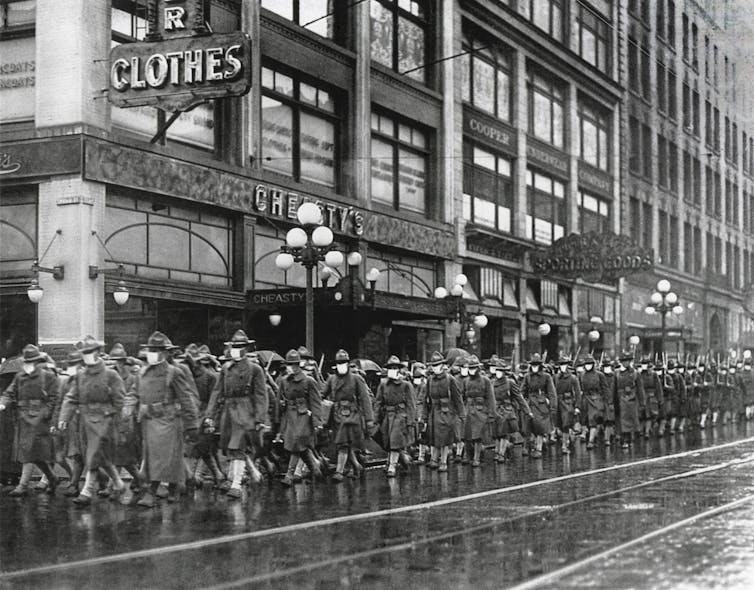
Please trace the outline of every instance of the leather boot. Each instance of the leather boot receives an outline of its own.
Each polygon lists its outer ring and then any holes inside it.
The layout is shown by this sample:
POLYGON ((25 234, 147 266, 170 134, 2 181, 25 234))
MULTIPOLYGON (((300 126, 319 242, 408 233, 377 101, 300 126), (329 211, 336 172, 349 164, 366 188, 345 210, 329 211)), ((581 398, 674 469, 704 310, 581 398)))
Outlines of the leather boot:
POLYGON ((390 451, 388 455, 388 462, 386 474, 387 478, 393 478, 396 474, 396 466, 398 459, 398 452, 394 451, 390 451))
POLYGON ((482 442, 474 442, 473 445, 473 452, 472 467, 477 468, 481 466, 481 462, 482 442))
POLYGON ((342 482, 344 478, 344 472, 346 463, 348 459, 348 451, 344 450, 339 450, 337 458, 337 465, 335 473, 332 475, 332 479, 336 482, 342 482))

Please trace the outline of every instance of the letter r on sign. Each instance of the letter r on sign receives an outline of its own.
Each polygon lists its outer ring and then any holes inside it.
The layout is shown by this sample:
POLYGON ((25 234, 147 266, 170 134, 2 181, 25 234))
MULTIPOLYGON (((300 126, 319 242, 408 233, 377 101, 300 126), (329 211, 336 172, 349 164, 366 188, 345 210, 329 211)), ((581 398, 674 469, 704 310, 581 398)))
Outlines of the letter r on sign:
POLYGON ((183 20, 185 13, 185 9, 182 7, 166 7, 164 12, 165 16, 165 23, 164 28, 168 31, 178 29, 186 29, 183 20))

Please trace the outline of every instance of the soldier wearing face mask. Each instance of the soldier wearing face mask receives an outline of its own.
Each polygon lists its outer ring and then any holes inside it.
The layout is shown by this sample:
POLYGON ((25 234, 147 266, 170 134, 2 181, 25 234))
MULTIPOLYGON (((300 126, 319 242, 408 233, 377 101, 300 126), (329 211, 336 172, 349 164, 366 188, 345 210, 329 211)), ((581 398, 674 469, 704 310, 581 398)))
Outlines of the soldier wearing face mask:
POLYGON ((669 431, 672 435, 678 432, 682 432, 684 410, 686 403, 686 390, 682 372, 683 365, 679 365, 672 359, 668 361, 664 385, 665 409, 665 416, 669 418, 669 431))
POLYGON ((316 381, 305 372, 304 368, 306 363, 297 350, 292 349, 286 354, 285 363, 288 368, 288 373, 278 379, 278 403, 282 413, 280 432, 284 448, 290 455, 287 471, 281 482, 283 485, 290 486, 301 477, 303 456, 308 463, 313 474, 320 475, 318 462, 314 460, 312 450, 315 444, 315 436, 317 431, 322 428, 322 409, 320 393, 316 381))
POLYGON ((58 481, 52 471, 50 464, 54 461, 54 451, 51 430, 53 415, 59 395, 59 380, 55 373, 44 366, 46 359, 36 346, 29 344, 22 349, 23 361, 22 370, 16 374, 12 382, 0 397, 0 411, 11 405, 16 406, 18 419, 15 426, 13 452, 13 460, 22 464, 22 474, 18 485, 8 494, 12 496, 24 496, 28 494, 29 483, 35 464, 43 473, 49 481, 48 493, 53 495, 58 481))
POLYGON ((65 397, 60 414, 58 428, 64 432, 75 412, 79 411, 81 436, 86 442, 84 464, 86 476, 84 487, 73 502, 80 506, 90 505, 95 491, 97 471, 102 468, 112 480, 111 499, 117 500, 125 490, 125 486, 114 463, 118 434, 118 422, 124 402, 125 392, 124 383, 117 371, 106 367, 100 356, 102 345, 91 336, 87 336, 80 347, 84 367, 74 378, 74 382, 65 397))
POLYGON ((616 400, 617 411, 620 421, 622 448, 627 449, 632 443, 634 433, 640 431, 640 415, 645 409, 645 401, 642 378, 635 370, 631 368, 630 363, 633 359, 633 354, 629 352, 623 352, 619 359, 618 369, 614 381, 614 396, 616 400))
POLYGON ((694 409, 698 410, 699 422, 700 427, 704 428, 709 425, 708 421, 710 392, 713 384, 713 376, 709 373, 705 362, 700 362, 697 367, 694 379, 693 395, 694 409))
POLYGON ((570 370, 571 358, 562 356, 558 361, 558 369, 554 378, 554 382, 558 403, 557 423, 562 433, 562 446, 561 450, 563 454, 570 454, 575 439, 574 426, 578 419, 580 412, 582 392, 578 378, 570 370))
POLYGON ((426 457, 429 451, 426 434, 426 425, 422 420, 424 413, 423 402, 424 404, 427 376, 427 366, 423 363, 418 362, 413 365, 412 372, 412 383, 415 394, 417 413, 416 441, 418 442, 418 455, 417 462, 421 464, 425 463, 426 457))
POLYGON ((397 356, 392 355, 386 362, 387 378, 379 383, 375 399, 375 413, 382 437, 382 447, 389 452, 386 473, 387 477, 396 477, 396 468, 400 453, 404 452, 410 441, 410 432, 415 426, 417 419, 415 397, 415 393, 411 383, 403 379, 400 374, 402 366, 397 356))
POLYGON ((176 499, 179 485, 185 485, 184 446, 184 434, 190 440, 196 440, 198 425, 198 409, 183 372, 167 362, 166 350, 171 343, 163 333, 154 332, 145 346, 147 365, 140 372, 132 385, 132 395, 138 400, 137 413, 141 424, 144 474, 149 486, 138 501, 139 506, 150 508, 154 506, 157 489, 161 482, 168 482, 170 500, 176 499))
POLYGON ((747 421, 751 420, 754 415, 754 372, 752 368, 752 364, 751 351, 747 350, 744 353, 744 359, 741 373, 743 388, 743 394, 745 417, 747 421))
POLYGON ((463 394, 466 404, 466 418, 464 426, 464 436, 467 447, 467 453, 472 455, 471 461, 472 467, 481 467, 481 454, 484 444, 489 442, 492 425, 496 418, 495 407, 495 399, 492 384, 489 378, 481 374, 481 364, 476 355, 472 355, 467 359, 468 376, 464 383, 463 394))
MULTIPOLYGON (((450 374, 457 381, 464 405, 466 404, 465 391, 465 383, 469 376, 468 359, 467 355, 461 355, 456 358, 450 367, 450 374)), ((464 439, 466 416, 460 418, 459 439, 454 445, 455 461, 463 464, 467 464, 471 461, 465 452, 466 443, 464 439)))
POLYGON ((371 431, 374 425, 374 415, 367 385, 363 378, 350 370, 350 357, 346 351, 341 349, 335 353, 335 373, 329 377, 323 390, 323 397, 333 400, 332 418, 334 425, 334 437, 338 452, 336 470, 333 476, 334 481, 339 482, 343 480, 346 463, 350 461, 356 475, 360 476, 363 469, 356 456, 356 450, 363 448, 366 431, 371 431))
POLYGON ((460 430, 461 418, 466 415, 458 380, 449 374, 444 357, 436 350, 431 356, 429 364, 430 368, 430 374, 427 381, 422 404, 423 411, 422 420, 426 425, 428 443, 431 449, 431 457, 428 467, 443 472, 447 472, 450 446, 457 441, 460 430))
POLYGON ((56 446, 56 462, 69 473, 69 484, 64 494, 65 496, 74 497, 79 495, 79 481, 83 471, 82 442, 79 430, 79 414, 78 409, 74 412, 65 431, 57 430, 57 418, 60 414, 65 395, 70 391, 82 366, 82 357, 80 349, 84 342, 77 342, 74 349, 68 353, 65 373, 61 379, 60 398, 53 417, 55 448, 56 446))
POLYGON ((523 381, 522 388, 522 394, 529 404, 533 416, 531 420, 531 429, 534 436, 534 449, 531 453, 531 458, 541 458, 544 437, 549 435, 553 430, 557 414, 557 397, 554 384, 551 376, 544 372, 542 367, 543 361, 539 354, 535 353, 529 361, 530 369, 523 381))
MULTIPOLYGON (((585 425, 588 429, 588 436, 587 449, 593 449, 595 445, 597 436, 600 430, 605 428, 607 409, 607 398, 612 395, 606 376, 596 368, 596 362, 591 355, 586 357, 583 363, 584 371, 579 380, 582 393, 582 410, 585 416, 585 425)), ((610 440, 607 435, 605 440, 610 440)))
POLYGON ((648 439, 652 433, 654 427, 658 425, 663 407, 663 385, 660 375, 663 369, 662 364, 658 363, 651 369, 649 359, 646 358, 641 360, 639 372, 644 392, 645 400, 644 413, 640 417, 643 421, 643 428, 644 438, 648 439))
POLYGON ((225 345, 229 347, 228 352, 230 359, 223 367, 205 412, 205 420, 212 420, 218 406, 222 405, 218 427, 220 434, 219 446, 230 460, 228 477, 232 484, 225 494, 231 499, 241 499, 241 486, 246 467, 246 448, 259 446, 260 438, 268 427, 268 399, 266 381, 263 369, 247 357, 248 348, 256 343, 242 330, 237 330, 225 345))
POLYGON ((492 368, 493 380, 492 384, 495 401, 495 461, 502 464, 511 457, 514 444, 512 437, 520 431, 519 415, 522 414, 531 419, 532 413, 527 402, 523 397, 514 379, 505 372, 509 368, 504 361, 498 360, 492 368))

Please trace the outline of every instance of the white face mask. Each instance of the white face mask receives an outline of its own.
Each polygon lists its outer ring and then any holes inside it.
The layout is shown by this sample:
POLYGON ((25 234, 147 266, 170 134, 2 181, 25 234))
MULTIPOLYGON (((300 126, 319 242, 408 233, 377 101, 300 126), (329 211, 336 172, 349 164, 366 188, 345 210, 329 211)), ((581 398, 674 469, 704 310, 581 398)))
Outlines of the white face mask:
POLYGON ((736 370, 737 369, 730 369, 730 371, 729 371, 731 375, 735 374, 736 370))
POLYGON ((461 366, 460 371, 461 376, 468 376, 469 372, 469 369, 466 367, 462 367, 461 366))
POLYGON ((86 353, 82 354, 82 360, 83 360, 84 364, 88 365, 92 365, 96 364, 97 360, 95 353, 86 353))
POLYGON ((441 365, 436 365, 432 366, 432 370, 435 375, 439 375, 442 371, 443 370, 443 366, 440 364, 441 365))
POLYGON ((34 372, 36 365, 33 363, 23 363, 23 370, 26 374, 30 374, 34 372))
POLYGON ((561 373, 565 373, 568 369, 568 366, 566 365, 560 365, 559 369, 561 373))
POLYGON ((700 374, 703 373, 704 373, 705 369, 704 367, 700 367, 698 370, 700 374))
POLYGON ((538 365, 533 365, 531 368, 531 372, 534 373, 538 373, 540 368, 538 365))
POLYGON ((387 375, 388 379, 392 379, 394 380, 398 379, 398 375, 399 373, 398 369, 394 369, 392 368, 387 370, 387 375))
POLYGON ((422 378, 414 378, 413 380, 413 384, 418 386, 419 385, 422 383, 422 378))
POLYGON ((349 367, 347 363, 341 363, 336 365, 336 369, 338 374, 340 375, 344 375, 348 373, 349 367))
POLYGON ((75 376, 77 372, 77 367, 75 366, 68 366, 66 370, 67 375, 71 376, 75 376))
POLYGON ((469 375, 473 376, 477 375, 478 371, 478 369, 476 368, 469 368, 468 371, 469 375))
POLYGON ((230 357, 235 360, 239 360, 242 356, 242 349, 240 348, 231 348, 230 351, 230 357))
POLYGON ((503 371, 501 370, 496 370, 495 373, 496 378, 501 379, 503 376, 503 371))
POLYGON ((149 351, 146 354, 146 359, 148 364, 150 365, 154 365, 159 364, 161 360, 159 352, 155 352, 149 351))
POLYGON ((604 369, 604 373, 610 375, 608 374, 612 374, 613 370, 612 367, 605 367, 604 369))
POLYGON ((593 370, 594 366, 593 364, 586 364, 584 367, 584 368, 586 371, 590 371, 593 370))

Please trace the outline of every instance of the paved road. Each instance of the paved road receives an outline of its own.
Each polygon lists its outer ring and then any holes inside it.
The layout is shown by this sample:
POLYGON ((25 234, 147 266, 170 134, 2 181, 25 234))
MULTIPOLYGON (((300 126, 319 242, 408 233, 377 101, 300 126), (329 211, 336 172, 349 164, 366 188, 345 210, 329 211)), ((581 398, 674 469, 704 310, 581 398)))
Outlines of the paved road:
MULTIPOLYGON (((299 485, 288 491, 274 484, 257 486, 242 503, 232 503, 209 492, 198 491, 193 499, 149 511, 103 502, 83 511, 72 507, 68 499, 37 496, 25 501, 0 498, 0 585, 11 587, 102 587, 103 579, 112 579, 111 588, 222 586, 226 587, 436 587, 497 588, 525 584, 558 587, 655 587, 642 571, 665 572, 654 546, 669 547, 658 532, 674 536, 715 522, 724 540, 728 504, 739 510, 754 510, 754 424, 642 443, 629 452, 618 449, 587 452, 583 446, 569 459, 554 451, 542 461, 520 458, 501 467, 489 463, 481 470, 459 465, 446 475, 415 466, 408 476, 387 482, 380 472, 370 472, 364 480, 333 484, 299 485), (692 520, 721 508, 708 519, 692 520)), ((692 558, 674 574, 678 581, 695 562, 692 558)), ((711 554, 725 544, 714 542, 707 547, 711 554)), ((679 563, 680 549, 666 559, 679 563)))

